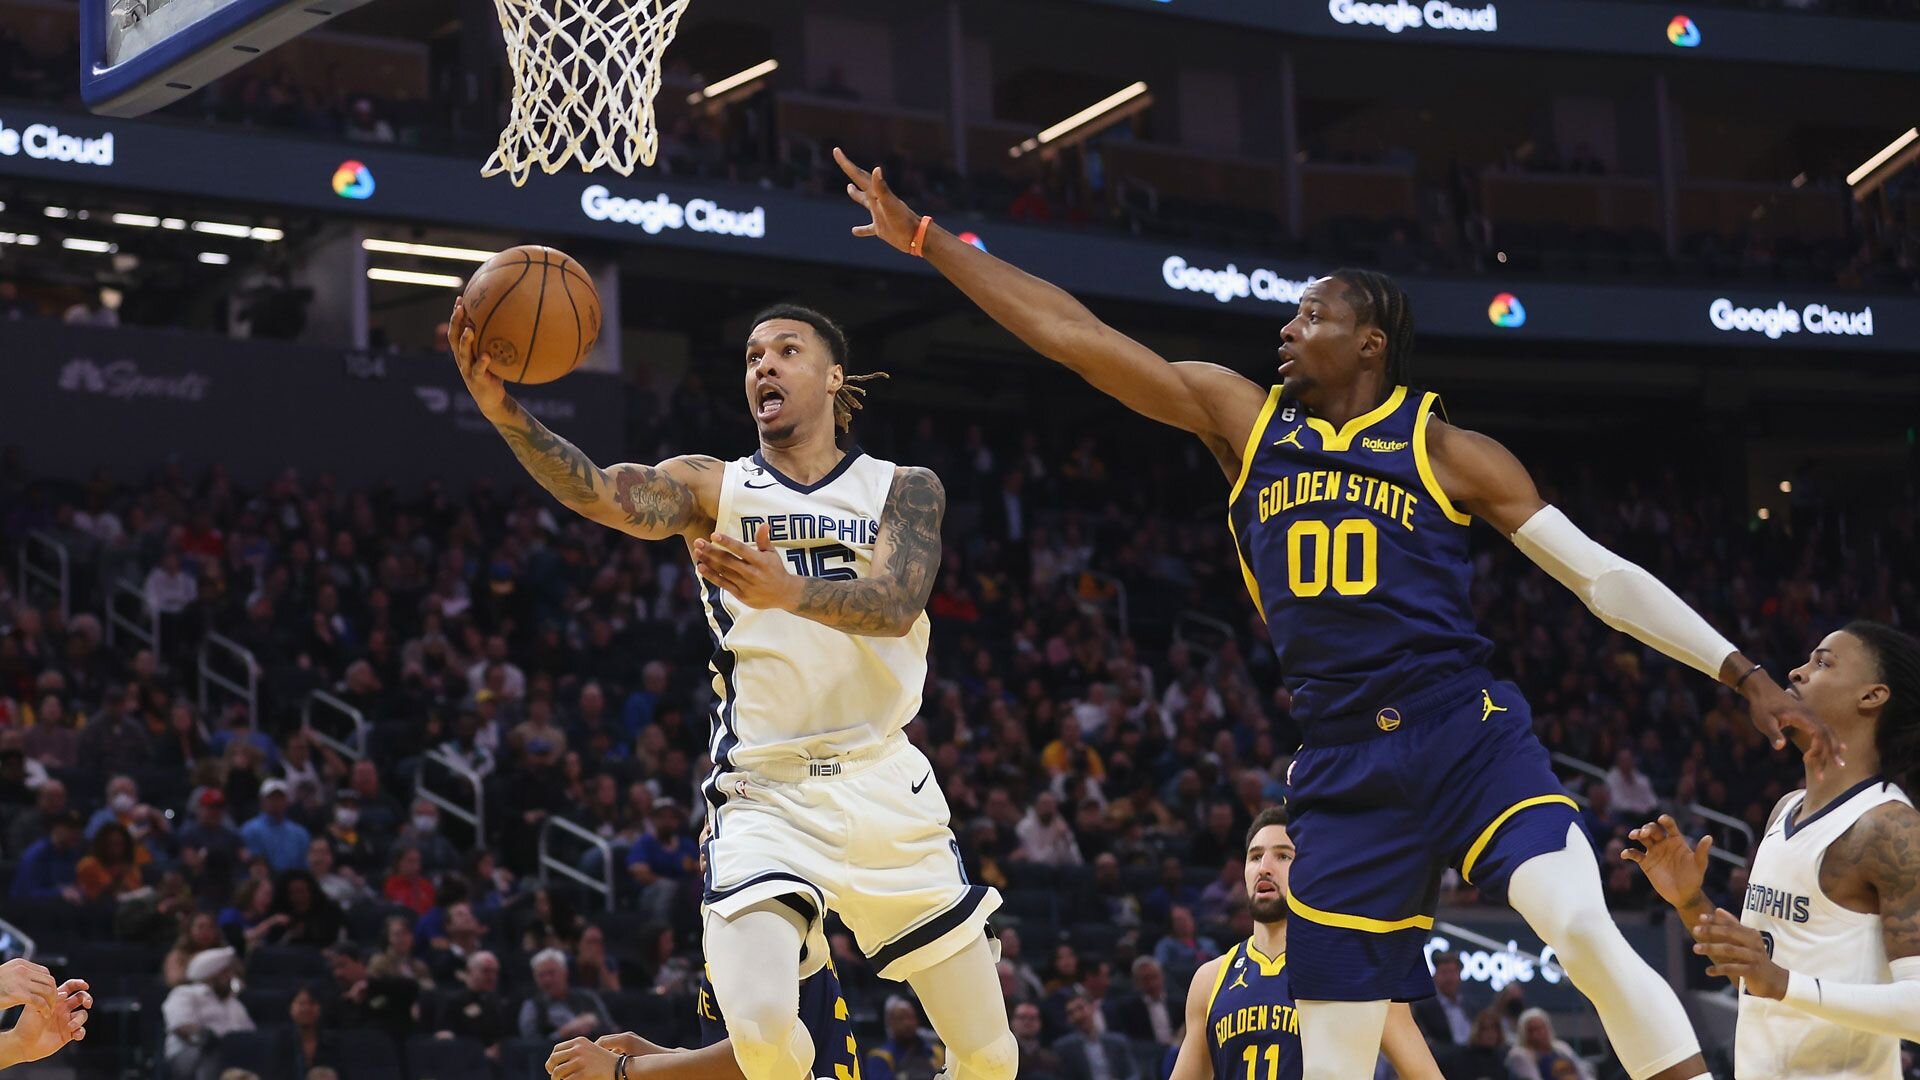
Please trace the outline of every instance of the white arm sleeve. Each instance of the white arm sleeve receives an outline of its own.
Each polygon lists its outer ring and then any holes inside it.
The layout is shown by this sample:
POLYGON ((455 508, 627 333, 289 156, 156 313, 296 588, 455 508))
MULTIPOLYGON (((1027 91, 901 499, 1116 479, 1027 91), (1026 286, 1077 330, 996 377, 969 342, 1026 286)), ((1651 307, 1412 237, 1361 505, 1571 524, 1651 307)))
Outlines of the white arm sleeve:
POLYGON ((1559 510, 1549 504, 1534 514, 1511 536, 1515 546, 1549 574, 1580 597, 1587 607, 1608 625, 1718 680, 1723 663, 1736 649, 1672 591, 1639 566, 1624 559, 1589 538, 1559 510))
POLYGON ((1784 1002, 1809 1015, 1861 1031, 1920 1042, 1920 957, 1907 957, 1891 961, 1894 982, 1879 984, 1835 983, 1791 971, 1784 1002))

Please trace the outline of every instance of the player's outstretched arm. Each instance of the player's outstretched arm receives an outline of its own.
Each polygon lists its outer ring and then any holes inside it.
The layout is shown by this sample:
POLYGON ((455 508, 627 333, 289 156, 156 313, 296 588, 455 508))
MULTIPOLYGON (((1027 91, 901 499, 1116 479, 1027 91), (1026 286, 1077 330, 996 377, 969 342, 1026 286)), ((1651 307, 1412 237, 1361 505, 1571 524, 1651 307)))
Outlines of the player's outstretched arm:
POLYGON ((477 355, 474 332, 461 304, 457 302, 450 324, 450 343, 457 365, 483 416, 494 425, 527 472, 560 502, 588 519, 642 539, 657 540, 710 530, 721 486, 722 464, 715 458, 694 455, 672 458, 658 465, 618 464, 602 469, 570 442, 552 432, 506 393, 504 381, 490 371, 490 358, 477 355))
POLYGON ((1483 517, 1551 576, 1574 592, 1601 621, 1735 689, 1748 700, 1753 723, 1780 750, 1786 746, 1783 728, 1797 728, 1807 737, 1806 760, 1817 777, 1828 760, 1843 760, 1844 749, 1828 726, 1806 709, 1668 588, 1644 569, 1593 541, 1560 511, 1544 502, 1526 469, 1510 451, 1494 439, 1435 420, 1427 433, 1429 457, 1440 493, 1465 512, 1483 517))
POLYGON ((899 467, 896 471, 881 517, 869 577, 838 580, 789 573, 784 558, 769 546, 764 530, 757 529, 747 543, 718 533, 692 544, 697 572, 748 606, 764 610, 781 609, 842 631, 862 636, 901 637, 909 633, 927 605, 941 561, 941 527, 946 507, 945 490, 935 473, 920 467, 899 467))
POLYGON ((1217 957, 1200 966, 1193 977, 1185 1005, 1185 1026, 1170 1080, 1213 1080, 1213 1064, 1207 1048, 1206 1029, 1209 1001, 1223 958, 1217 957))
MULTIPOLYGON (((1229 369, 1207 363, 1172 363, 1100 320, 1067 292, 963 241, 936 225, 928 229, 918 252, 987 314, 1037 352, 1069 368, 1137 413, 1211 440, 1222 440, 1238 455, 1267 397, 1267 390, 1229 369)), ((848 196, 871 213, 873 223, 855 228, 855 235, 878 237, 903 252, 912 252, 921 219, 890 191, 881 171, 859 169, 836 147, 834 155, 849 179, 848 196)))
POLYGON ((547 1074, 557 1080, 615 1080, 620 1056, 628 1056, 626 1075, 632 1080, 643 1076, 655 1080, 745 1080, 732 1051, 730 1040, 722 1040, 707 1047, 695 1049, 672 1049, 660 1046, 630 1032, 605 1036, 595 1040, 577 1038, 557 1045, 546 1063, 547 1074))
POLYGON ((1442 1080, 1442 1074, 1427 1042, 1411 1012, 1410 1006, 1404 1002, 1393 1002, 1390 1008, 1382 1039, 1382 1049, 1400 1080, 1442 1080))

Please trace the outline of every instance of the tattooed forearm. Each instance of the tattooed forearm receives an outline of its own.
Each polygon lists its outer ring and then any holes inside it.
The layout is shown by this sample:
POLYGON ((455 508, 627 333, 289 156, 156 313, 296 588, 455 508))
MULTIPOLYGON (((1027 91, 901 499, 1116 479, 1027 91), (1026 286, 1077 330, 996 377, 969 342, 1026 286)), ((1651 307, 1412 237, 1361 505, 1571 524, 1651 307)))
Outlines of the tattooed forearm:
POLYGON ((529 413, 515 403, 509 417, 495 424, 515 455, 536 481, 563 503, 584 514, 597 501, 606 485, 606 476, 585 454, 564 439, 554 434, 529 413))
MULTIPOLYGON (((693 491, 661 468, 642 465, 620 465, 606 471, 613 484, 613 500, 628 525, 647 533, 671 534, 682 531, 696 517, 697 503, 693 491)), ((703 470, 709 466, 705 459, 686 459, 690 466, 703 470)))
POLYGON ((922 468, 902 468, 897 474, 881 514, 881 534, 874 557, 880 572, 872 578, 854 581, 806 580, 794 613, 850 633, 874 636, 904 636, 926 607, 941 561, 941 528, 947 495, 935 473, 922 468))

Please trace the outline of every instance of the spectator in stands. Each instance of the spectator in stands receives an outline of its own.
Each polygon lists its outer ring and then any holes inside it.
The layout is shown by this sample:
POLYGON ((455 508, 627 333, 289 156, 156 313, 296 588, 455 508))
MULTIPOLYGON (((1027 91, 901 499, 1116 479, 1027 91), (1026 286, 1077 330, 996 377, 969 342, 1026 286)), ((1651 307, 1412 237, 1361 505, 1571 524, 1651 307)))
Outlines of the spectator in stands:
POLYGON ((163 981, 170 988, 186 982, 189 962, 202 952, 222 946, 223 939, 214 914, 202 910, 195 913, 186 922, 176 941, 163 960, 162 971, 163 981))
POLYGON ((615 1030, 604 1003, 596 992, 569 987, 567 955, 557 948, 547 948, 532 956, 530 965, 537 989, 521 1006, 518 1017, 519 1037, 554 1043, 577 1037, 588 1037, 615 1030))
POLYGON ((163 641, 181 640, 190 628, 188 618, 199 595, 198 580, 183 567, 177 550, 169 549, 163 554, 159 563, 148 573, 144 585, 146 602, 159 617, 163 641))
POLYGON ((100 712, 88 721, 78 740, 77 753, 91 768, 110 773, 126 773, 151 766, 155 758, 151 739, 145 724, 139 717, 138 688, 112 687, 105 694, 100 712))
POLYGON ((1462 998, 1462 962, 1456 953, 1442 952, 1432 958, 1435 995, 1415 1002, 1412 1008, 1414 1019, 1437 1052, 1443 1048, 1463 1046, 1468 1043, 1472 1031, 1473 1019, 1462 998))
POLYGON ((1613 812, 1638 821, 1652 814, 1659 807, 1659 800, 1648 777, 1637 767, 1635 755, 1631 748, 1623 747, 1616 753, 1614 767, 1607 774, 1613 812))
MULTIPOLYGON (((1089 776, 1097 780, 1105 780, 1106 770, 1098 752, 1084 741, 1082 735, 1082 721, 1072 712, 1061 717, 1058 737, 1044 748, 1041 755, 1041 765, 1051 774, 1057 776, 1070 773, 1089 776)), ((1103 688, 1096 684, 1095 691, 1104 692, 1103 688)))
POLYGON ((84 898, 76 886, 76 872, 83 853, 84 840, 81 820, 76 813, 68 812, 50 819, 47 835, 27 849, 15 871, 9 892, 14 899, 45 899, 62 898, 74 903, 80 903, 84 898))
POLYGON ((558 765, 567 754, 568 738, 565 732, 553 722, 550 700, 544 695, 538 695, 527 704, 527 719, 513 728, 508 739, 528 765, 539 768, 550 768, 558 765))
POLYGON ((1467 1043, 1463 1046, 1450 1048, 1444 1043, 1435 1045, 1435 1055, 1443 1076, 1448 1080, 1503 1080, 1511 1076, 1507 1064, 1508 1050, 1499 1013, 1494 1008, 1486 1008, 1475 1015, 1467 1043))
POLYGON ((368 1008, 369 986, 368 949, 356 943, 344 942, 323 953, 328 963, 331 977, 324 1006, 328 1025, 336 1027, 358 1027, 368 1023, 371 1015, 368 1008))
POLYGON ((1612 788, 1609 782, 1596 779, 1586 785, 1586 795, 1587 805, 1581 810, 1580 819, 1598 853, 1605 845, 1613 836, 1616 826, 1612 812, 1612 788))
POLYGON ((247 876, 237 886, 231 904, 219 913, 218 922, 230 945, 242 952, 248 952, 262 944, 275 944, 280 940, 290 919, 285 914, 273 912, 274 888, 270 878, 247 876))
POLYGON ((1075 996, 1067 1005, 1067 1020, 1072 1032, 1055 1042, 1052 1048, 1060 1061, 1060 1076, 1065 1080, 1134 1080, 1138 1071, 1130 1046, 1120 1036, 1101 1033, 1097 1028, 1097 1012, 1084 996, 1075 996))
POLYGON ((398 845, 414 847, 419 851, 423 868, 427 873, 437 875, 458 869, 463 859, 453 845, 439 830, 439 809, 428 799, 418 798, 412 803, 410 820, 399 830, 397 841, 398 845))
POLYGON ((938 1070, 934 1046, 922 1037, 919 1013, 912 1001, 902 996, 892 996, 886 1001, 884 1014, 886 1039, 868 1050, 861 1072, 869 1080, 933 1080, 938 1070))
POLYGON ((1520 1015, 1515 1043, 1507 1057, 1508 1074, 1516 1080, 1560 1080, 1562 1068, 1570 1065, 1577 1080, 1595 1080, 1590 1067, 1567 1043, 1556 1036, 1549 1016, 1542 1008, 1528 1008, 1520 1015))
POLYGON ((240 968, 236 952, 230 948, 215 948, 198 954, 188 965, 187 982, 173 988, 163 1002, 162 1011, 166 1031, 165 1056, 168 1073, 175 1080, 207 1080, 217 1075, 218 1057, 214 1047, 218 1038, 236 1031, 254 1031, 254 1023, 234 991, 240 968))
POLYGON ((1016 927, 1008 926, 1000 929, 1001 957, 1002 962, 1012 965, 1017 982, 1024 988, 1023 999, 1037 1001, 1044 997, 1045 989, 1043 982, 1024 956, 1024 940, 1016 927))
POLYGON ((392 143, 396 141, 396 135, 390 123, 377 112, 374 101, 370 97, 361 96, 354 99, 343 123, 342 134, 350 141, 373 143, 392 143))
POLYGON ((289 1025, 275 1032, 273 1059, 290 1077, 309 1078, 314 1069, 337 1069, 347 1066, 335 1031, 321 1028, 323 1006, 319 991, 315 987, 302 986, 295 991, 289 1006, 289 1025))
MULTIPOLYGON (((445 911, 444 936, 428 939, 427 961, 437 984, 456 981, 465 969, 469 958, 485 950, 487 929, 474 912, 472 905, 463 899, 447 904, 445 911)), ((423 936, 422 927, 415 926, 416 936, 423 936)))
POLYGON ((196 883, 196 891, 203 897, 226 895, 231 892, 233 876, 244 849, 244 842, 239 833, 226 823, 227 798, 219 787, 202 788, 195 801, 195 818, 180 829, 176 838, 181 861, 196 883))
POLYGON ((1083 859, 1072 829, 1059 811, 1059 799, 1049 789, 1035 796, 1033 806, 1020 821, 1015 830, 1020 844, 1014 860, 1046 865, 1063 866, 1082 866, 1083 859))
POLYGON ((1019 1046, 1019 1063, 1017 1080, 1057 1080, 1062 1075, 1060 1060, 1043 1039, 1043 1015, 1037 1003, 1023 1002, 1012 1008, 1011 1027, 1019 1046))
POLYGON ((419 849, 411 846, 395 847, 391 869, 383 884, 383 895, 390 902, 404 906, 422 916, 434 906, 435 894, 433 882, 422 873, 422 857, 419 849))
POLYGON ((69 715, 59 695, 49 692, 41 696, 34 712, 35 723, 26 731, 21 747, 29 758, 53 769, 70 769, 77 766, 80 756, 81 735, 75 727, 76 717, 69 715))
POLYGON ((325 835, 311 839, 308 849, 308 871, 326 897, 343 910, 371 899, 372 895, 362 878, 350 869, 335 867, 333 848, 325 835))
MULTIPOLYGON (((14 814, 34 803, 34 778, 29 775, 27 759, 22 744, 24 740, 18 731, 0 733, 6 742, 0 744, 0 812, 14 814)), ((46 778, 43 773, 39 779, 43 784, 46 778)))
MULTIPOLYGON (((441 744, 440 749, 446 754, 475 772, 484 779, 495 771, 495 761, 493 753, 477 741, 482 728, 482 719, 479 712, 469 707, 463 707, 456 718, 453 738, 441 744)), ((487 700, 491 702, 491 691, 481 691, 488 696, 487 700)))
POLYGON ((627 872, 640 892, 640 907, 658 921, 669 922, 682 885, 698 873, 699 849, 692 836, 686 832, 686 813, 677 801, 668 796, 655 800, 652 809, 652 828, 635 841, 627 856, 627 872))
POLYGON ((36 791, 33 807, 15 811, 7 825, 5 849, 8 857, 20 859, 28 849, 48 832, 49 823, 67 812, 67 788, 61 780, 49 778, 36 791))
POLYGON ((413 920, 403 915, 395 914, 387 917, 384 923, 383 947, 369 961, 369 971, 374 970, 376 963, 384 958, 390 967, 391 977, 398 979, 410 979, 425 988, 433 988, 434 982, 432 970, 425 960, 418 955, 416 948, 417 941, 413 929, 413 920))
POLYGON ((485 950, 468 955, 464 970, 462 988, 452 993, 444 1002, 439 1014, 439 1032, 475 1040, 487 1048, 490 1056, 497 1057, 497 1044, 516 1035, 516 1026, 509 1004, 499 991, 500 963, 494 954, 485 950))
MULTIPOLYGON (((362 875, 371 874, 378 867, 378 854, 371 839, 380 832, 364 820, 363 801, 360 790, 356 787, 337 791, 332 817, 321 837, 332 849, 335 866, 362 875)), ((371 766, 371 762, 361 762, 356 765, 356 775, 360 764, 371 766)))
POLYGON ((1191 908, 1184 905, 1177 905, 1171 908, 1168 933, 1155 945, 1154 957, 1178 982, 1190 977, 1200 964, 1220 954, 1221 950, 1210 938, 1199 936, 1191 908))
POLYGON ((399 804, 383 791, 378 770, 372 760, 363 760, 354 763, 349 773, 349 788, 358 800, 359 817, 358 826, 380 834, 395 829, 400 823, 402 812, 399 804))
POLYGON ((283 944, 324 948, 337 942, 345 928, 343 912, 321 888, 309 870, 295 870, 282 875, 276 893, 275 911, 286 915, 289 920, 281 940, 283 944))
POLYGON ((1127 887, 1122 878, 1119 858, 1109 850, 1095 857, 1091 883, 1092 895, 1100 918, 1119 928, 1138 927, 1142 922, 1141 905, 1136 893, 1127 887))
POLYGON ((601 927, 588 923, 581 931, 578 945, 573 960, 572 980, 574 984, 597 991, 616 992, 622 990, 618 959, 610 954, 606 946, 605 933, 601 927))
POLYGON ((86 835, 91 840, 106 823, 118 823, 140 840, 150 859, 167 851, 166 842, 171 826, 165 814, 142 801, 136 781, 127 776, 114 776, 107 784, 107 803, 89 819, 86 835))
POLYGON ((94 834, 89 853, 77 863, 75 884, 84 899, 89 902, 109 900, 120 894, 137 890, 144 884, 140 860, 135 855, 145 855, 144 850, 137 848, 128 829, 116 821, 108 821, 94 834))
POLYGON ((1137 1042, 1152 1042, 1163 1047, 1172 1045, 1182 1010, 1167 996, 1164 969, 1153 957, 1142 956, 1134 958, 1131 968, 1132 994, 1108 1004, 1108 1030, 1137 1042))
POLYGON ((287 817, 291 797, 287 783, 278 779, 269 779, 259 787, 260 813, 241 827, 240 834, 248 850, 265 858, 272 869, 277 872, 306 868, 306 853, 311 837, 305 828, 287 817))

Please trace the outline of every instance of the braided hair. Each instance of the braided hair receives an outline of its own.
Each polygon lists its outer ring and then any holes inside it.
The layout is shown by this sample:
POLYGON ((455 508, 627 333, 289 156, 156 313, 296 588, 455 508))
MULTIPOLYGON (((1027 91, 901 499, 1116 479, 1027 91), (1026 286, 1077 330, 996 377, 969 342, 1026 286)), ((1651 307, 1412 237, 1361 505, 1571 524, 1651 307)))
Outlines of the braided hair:
MULTIPOLYGON (((849 350, 848 340, 843 329, 825 314, 798 304, 782 303, 767 308, 755 315, 750 325, 757 326, 772 320, 790 320, 808 324, 827 346, 831 362, 846 369, 849 350)), ((842 433, 849 429, 855 413, 863 409, 867 382, 891 378, 887 371, 861 374, 843 373, 843 386, 835 394, 833 410, 836 427, 842 433)))
POLYGON ((1355 312, 1357 326, 1376 326, 1387 338, 1385 372, 1390 386, 1398 386, 1406 381, 1415 340, 1414 323, 1409 300, 1403 289, 1388 275, 1375 271, 1353 268, 1341 268, 1328 275, 1346 286, 1343 297, 1355 312))
POLYGON ((1845 632, 1863 642, 1876 659, 1880 680, 1889 687, 1889 698, 1880 711, 1875 736, 1882 772, 1910 793, 1920 792, 1920 639, 1885 624, 1868 620, 1856 620, 1844 627, 1845 632))

